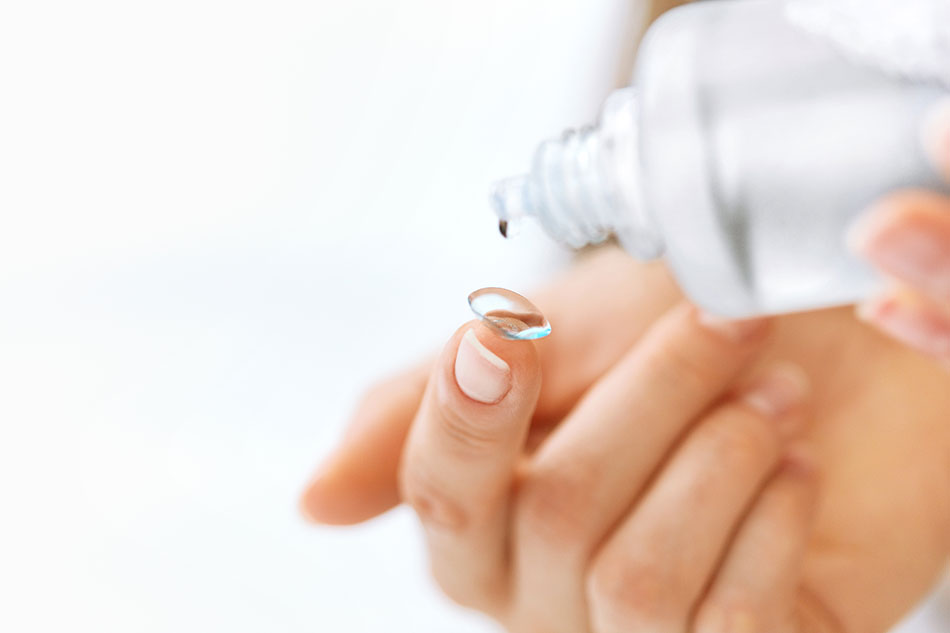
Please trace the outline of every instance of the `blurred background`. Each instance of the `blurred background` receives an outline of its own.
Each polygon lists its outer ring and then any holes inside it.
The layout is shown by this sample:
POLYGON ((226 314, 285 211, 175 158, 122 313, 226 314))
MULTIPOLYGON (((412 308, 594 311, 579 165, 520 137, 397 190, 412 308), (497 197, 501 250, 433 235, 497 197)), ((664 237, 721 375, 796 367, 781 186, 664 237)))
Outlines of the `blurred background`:
MULTIPOLYGON (((359 394, 368 384, 433 349, 468 315, 465 298, 472 289, 496 284, 527 292, 569 263, 571 257, 529 228, 515 241, 501 239, 486 201, 491 180, 523 171, 538 140, 594 118, 604 97, 628 71, 632 46, 647 13, 635 0, 485 0, 476 4, 428 0, 341 2, 281 0, 169 0, 162 2, 33 0, 0 4, 0 625, 0 631, 441 631, 484 633, 495 627, 444 602, 427 576, 421 540, 413 517, 400 509, 357 529, 312 528, 297 515, 296 497, 319 458, 330 450, 359 394)), ((936 599, 902 628, 903 633, 937 633, 936 599)))

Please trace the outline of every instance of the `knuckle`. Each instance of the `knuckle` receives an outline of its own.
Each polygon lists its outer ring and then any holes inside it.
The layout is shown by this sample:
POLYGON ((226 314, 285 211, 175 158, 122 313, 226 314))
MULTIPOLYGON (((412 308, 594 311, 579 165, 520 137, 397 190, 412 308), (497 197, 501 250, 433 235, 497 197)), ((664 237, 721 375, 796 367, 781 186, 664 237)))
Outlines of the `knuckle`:
POLYGON ((757 415, 744 412, 728 412, 729 419, 711 426, 709 431, 713 454, 720 460, 733 466, 755 468, 766 462, 770 462, 777 458, 781 441, 777 430, 771 422, 757 415))
POLYGON ((430 475, 419 465, 411 465, 403 469, 401 479, 401 484, 404 500, 416 513, 424 525, 454 532, 463 532, 472 520, 466 510, 435 482, 435 478, 430 475))
POLYGON ((795 619, 801 633, 842 633, 846 630, 842 620, 828 605, 809 590, 801 589, 795 609, 795 619))
MULTIPOLYGON (((655 566, 627 559, 622 556, 607 556, 600 555, 591 568, 586 585, 587 599, 595 620, 602 623, 626 623, 626 627, 632 623, 665 622, 670 611, 670 598, 675 592, 671 586, 669 577, 655 566)), ((608 624, 608 629, 615 624, 608 624)))
POLYGON ((699 346, 678 339, 668 343, 656 356, 653 369, 671 384, 676 384, 688 392, 705 392, 710 386, 721 383, 721 365, 713 362, 703 354, 698 353, 699 346))
POLYGON ((478 458, 496 451, 503 438, 503 431, 488 422, 482 424, 467 418, 455 409, 440 402, 436 404, 436 415, 444 435, 447 439, 446 449, 452 457, 465 459, 472 458, 478 458))
POLYGON ((481 611, 488 614, 495 614, 498 610, 498 606, 503 600, 503 589, 505 585, 501 577, 474 577, 459 573, 457 566, 441 564, 434 561, 430 566, 430 571, 441 592, 450 600, 460 606, 481 611))
POLYGON ((563 550, 580 552, 588 546, 590 500, 597 478, 596 468, 576 466, 570 469, 560 469, 547 473, 530 475, 522 484, 518 492, 517 513, 519 526, 533 538, 563 550))

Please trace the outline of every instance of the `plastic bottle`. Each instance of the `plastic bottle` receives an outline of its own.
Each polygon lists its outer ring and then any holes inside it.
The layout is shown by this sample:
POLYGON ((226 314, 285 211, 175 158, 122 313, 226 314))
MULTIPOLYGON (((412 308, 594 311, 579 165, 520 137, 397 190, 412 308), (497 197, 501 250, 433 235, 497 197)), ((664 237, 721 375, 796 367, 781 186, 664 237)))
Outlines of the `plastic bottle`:
POLYGON ((543 143, 536 152, 530 174, 496 183, 492 199, 503 228, 529 215, 537 219, 551 236, 576 248, 615 235, 628 252, 641 259, 665 257, 683 291, 700 306, 719 315, 737 317, 802 310, 851 302, 867 294, 877 283, 873 271, 848 253, 844 237, 851 222, 881 195, 904 186, 950 190, 922 148, 921 129, 928 112, 950 95, 946 85, 906 80, 854 61, 830 41, 791 24, 778 0, 721 0, 688 5, 668 12, 650 28, 640 49, 633 87, 618 90, 607 99, 598 126, 565 133, 561 139, 543 143))

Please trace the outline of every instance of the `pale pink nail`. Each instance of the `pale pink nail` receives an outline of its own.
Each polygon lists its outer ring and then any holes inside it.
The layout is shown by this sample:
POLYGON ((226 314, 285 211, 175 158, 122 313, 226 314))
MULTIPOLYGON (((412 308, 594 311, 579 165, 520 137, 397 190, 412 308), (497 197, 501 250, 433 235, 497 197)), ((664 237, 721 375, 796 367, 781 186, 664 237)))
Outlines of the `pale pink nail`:
POLYGON ((943 296, 950 296, 950 232, 932 222, 919 221, 915 223, 891 221, 886 209, 871 209, 864 218, 853 226, 848 235, 848 245, 855 252, 865 257, 884 271, 930 292, 943 296))
POLYGON ((870 299, 858 306, 857 317, 873 325, 890 336, 914 348, 939 358, 950 359, 950 317, 941 313, 935 308, 920 301, 914 301, 897 294, 888 292, 870 299))
POLYGON ((455 378, 460 389, 466 396, 480 403, 490 404, 500 401, 507 393, 511 386, 510 368, 506 362, 492 352, 479 341, 473 329, 469 329, 460 340, 455 363, 455 378))
POLYGON ((792 410, 804 401, 810 390, 810 383, 804 371, 796 365, 784 364, 772 368, 754 381, 742 399, 749 406, 765 416, 774 417, 779 417, 792 410))

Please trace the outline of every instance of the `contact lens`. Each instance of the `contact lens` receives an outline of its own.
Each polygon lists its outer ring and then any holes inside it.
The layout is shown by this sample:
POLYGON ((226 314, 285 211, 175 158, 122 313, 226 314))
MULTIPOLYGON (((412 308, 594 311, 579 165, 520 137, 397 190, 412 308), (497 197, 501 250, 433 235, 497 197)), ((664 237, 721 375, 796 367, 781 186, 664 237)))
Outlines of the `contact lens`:
POLYGON ((474 313, 495 331, 505 338, 516 340, 527 340, 543 338, 551 333, 551 326, 540 310, 527 299, 518 293, 500 287, 488 287, 477 290, 469 295, 468 302, 474 313))

